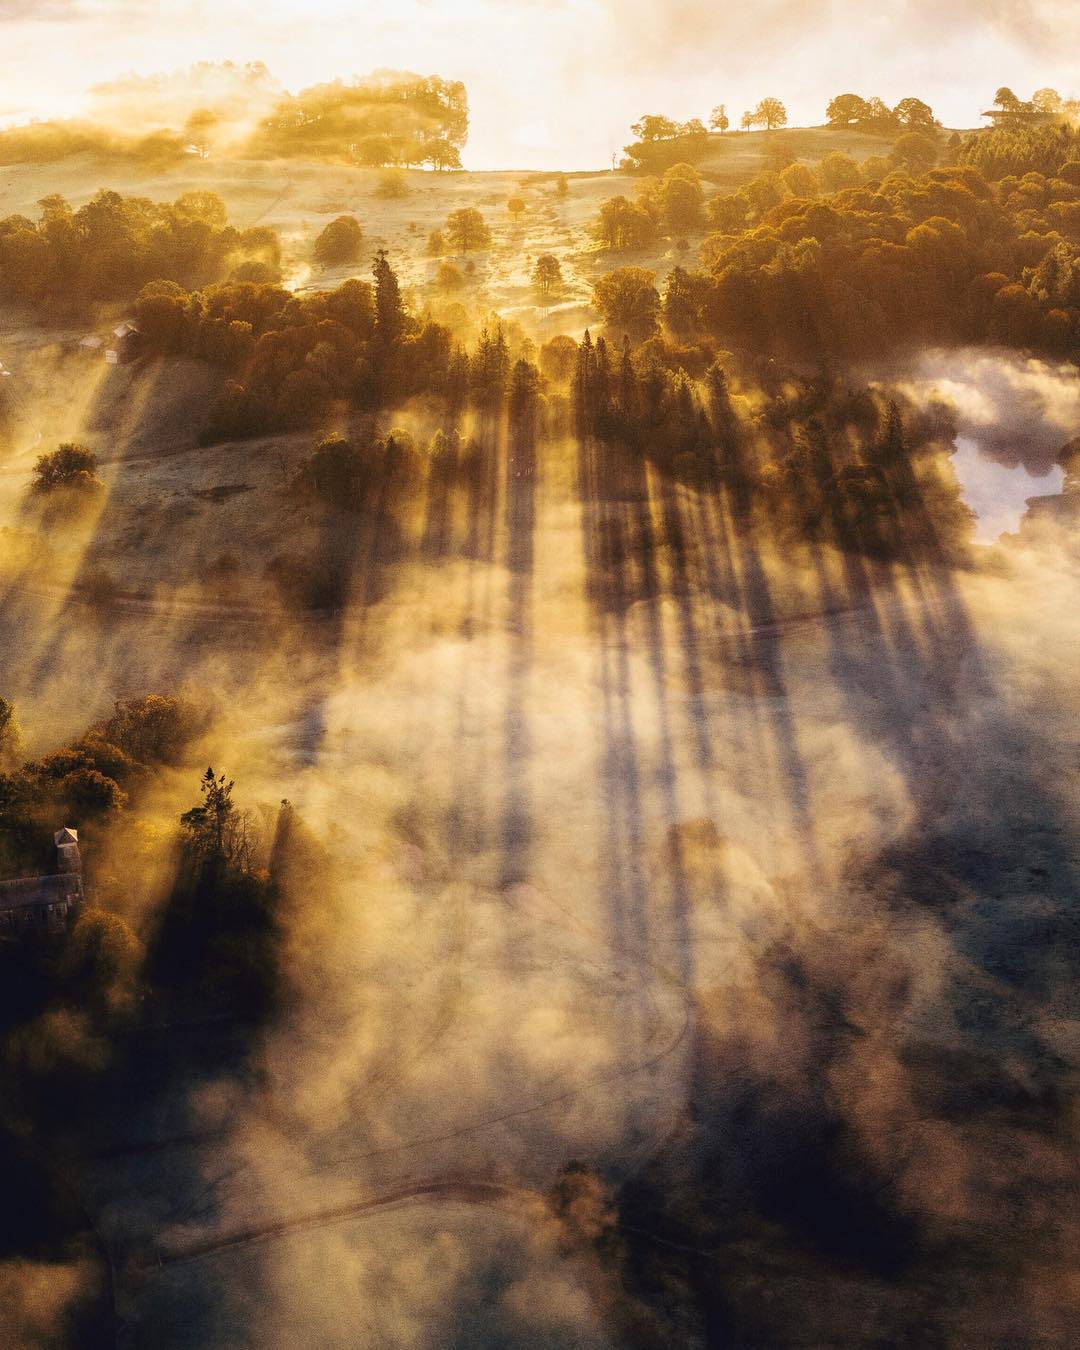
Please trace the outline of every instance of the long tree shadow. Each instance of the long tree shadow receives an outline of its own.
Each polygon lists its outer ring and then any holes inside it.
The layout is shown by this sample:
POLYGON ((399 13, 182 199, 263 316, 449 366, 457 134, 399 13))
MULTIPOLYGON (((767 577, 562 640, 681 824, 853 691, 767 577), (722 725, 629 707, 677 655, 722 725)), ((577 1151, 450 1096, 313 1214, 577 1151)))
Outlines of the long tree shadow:
POLYGON ((658 941, 674 950, 677 975, 685 989, 692 985, 693 963, 689 886, 680 830, 683 821, 669 692, 669 670, 661 612, 664 589, 658 559, 659 547, 646 461, 628 447, 583 435, 579 441, 579 494, 581 499, 586 596, 592 611, 599 647, 603 715, 600 771, 608 826, 608 871, 607 900, 616 942, 625 950, 641 952, 658 941), (643 656, 648 673, 656 733, 656 759, 647 781, 635 718, 633 664, 636 655, 643 656), (659 824, 664 834, 663 898, 649 882, 650 833, 659 824), (666 922, 654 922, 665 900, 670 909, 666 922), (654 794, 660 818, 654 821, 648 798, 654 794))
POLYGON ((509 645, 504 718, 504 768, 505 790, 502 836, 502 884, 506 886, 526 880, 530 873, 532 834, 529 769, 531 749, 527 704, 533 653, 532 594, 537 506, 536 400, 531 394, 511 400, 508 452, 504 461, 504 510, 508 580, 507 639, 509 645))

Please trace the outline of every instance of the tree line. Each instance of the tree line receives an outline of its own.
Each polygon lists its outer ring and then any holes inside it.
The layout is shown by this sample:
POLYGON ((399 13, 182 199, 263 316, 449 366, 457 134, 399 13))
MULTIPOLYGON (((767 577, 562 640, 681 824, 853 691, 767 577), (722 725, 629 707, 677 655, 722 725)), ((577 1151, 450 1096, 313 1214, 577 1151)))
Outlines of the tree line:
POLYGON ((58 193, 40 200, 41 213, 37 222, 18 214, 0 219, 0 300, 17 305, 72 314, 98 303, 129 300, 150 281, 167 280, 188 288, 202 287, 227 277, 264 282, 280 278, 281 247, 276 233, 268 227, 237 228, 228 223, 223 201, 213 192, 193 191, 165 204, 104 189, 76 210, 58 193))
POLYGON ((224 87, 218 98, 205 90, 207 62, 191 69, 192 97, 200 100, 176 125, 127 132, 89 119, 36 122, 0 130, 0 164, 53 161, 79 152, 130 158, 152 167, 168 167, 191 155, 206 156, 221 147, 242 157, 327 159, 367 166, 429 166, 436 169, 460 168, 460 154, 468 136, 468 97, 462 82, 404 72, 383 72, 366 77, 314 85, 293 94, 282 91, 258 62, 241 70, 224 63, 219 69, 224 87), (246 100, 261 113, 254 128, 238 134, 250 114, 243 106, 246 100))
MULTIPOLYGON (((675 268, 661 297, 652 271, 637 267, 619 268, 595 283, 595 302, 614 329, 645 337, 661 321, 680 343, 712 341, 730 349, 801 361, 882 353, 921 343, 995 342, 1066 356, 1080 348, 1080 145, 1076 133, 1044 132, 1053 138, 1052 175, 1031 170, 990 181, 971 163, 913 173, 916 163, 863 165, 836 153, 814 169, 798 163, 779 173, 765 172, 734 193, 718 193, 704 204, 712 231, 701 244, 699 269, 675 268)), ((612 250, 654 244, 661 223, 646 201, 615 198, 602 206, 596 232, 612 250)), ((981 145, 993 146, 1005 136, 1023 142, 1030 133, 999 130, 974 139, 962 147, 960 159, 979 159, 981 145)))
MULTIPOLYGON (((930 104, 914 96, 906 96, 890 107, 882 98, 847 92, 834 96, 827 105, 825 127, 836 130, 855 130, 882 135, 900 136, 913 133, 934 137, 942 128, 930 104)), ((662 115, 648 114, 631 126, 635 140, 624 148, 623 167, 633 172, 657 174, 679 160, 694 163, 709 147, 708 129, 699 118, 679 122, 662 115)), ((1006 86, 997 90, 993 106, 981 115, 992 124, 987 130, 1000 129, 1013 132, 1074 125, 1080 116, 1080 100, 1064 98, 1053 88, 1038 89, 1029 100, 1022 100, 1006 86)), ((780 97, 768 96, 742 114, 738 124, 744 132, 759 127, 771 131, 788 125, 788 111, 780 97)), ((722 136, 733 125, 725 103, 714 106, 707 126, 722 136)))

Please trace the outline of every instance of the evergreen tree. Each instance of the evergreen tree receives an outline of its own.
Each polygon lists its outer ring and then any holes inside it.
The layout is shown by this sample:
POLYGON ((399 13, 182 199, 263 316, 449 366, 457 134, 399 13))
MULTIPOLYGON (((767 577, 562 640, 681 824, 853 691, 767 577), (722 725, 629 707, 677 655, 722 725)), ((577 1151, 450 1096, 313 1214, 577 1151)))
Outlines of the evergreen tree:
POLYGON ((398 279, 389 262, 386 249, 379 249, 372 267, 375 281, 376 335, 388 347, 401 337, 405 326, 405 312, 400 293, 398 279))
POLYGON ((572 384, 572 392, 573 404, 579 429, 583 435, 592 432, 592 405, 595 356, 590 332, 587 328, 578 349, 572 384))
POLYGON ((624 436, 630 441, 636 433, 639 409, 637 375, 633 364, 631 343, 628 336, 624 334, 620 366, 618 402, 624 436))

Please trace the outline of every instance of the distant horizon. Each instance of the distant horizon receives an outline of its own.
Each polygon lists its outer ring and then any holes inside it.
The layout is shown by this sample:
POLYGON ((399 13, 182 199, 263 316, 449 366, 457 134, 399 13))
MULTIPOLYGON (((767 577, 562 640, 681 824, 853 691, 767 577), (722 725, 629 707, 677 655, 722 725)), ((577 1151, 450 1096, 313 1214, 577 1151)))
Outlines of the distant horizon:
POLYGON ((645 112, 706 120, 713 105, 725 102, 733 124, 763 96, 782 97, 793 125, 820 126, 828 99, 843 91, 881 97, 891 106, 908 95, 923 98, 945 125, 974 129, 998 86, 1007 84, 1024 97, 1040 86, 1055 86, 1065 97, 1079 93, 1071 52, 1080 36, 1080 12, 1063 0, 1033 0, 1018 14, 1012 6, 963 0, 946 11, 926 0, 909 0, 900 13, 869 13, 849 0, 762 0, 752 13, 719 13, 703 0, 643 1, 617 7, 608 0, 527 0, 511 6, 488 0, 403 0, 390 12, 358 12, 343 0, 321 0, 314 8, 289 0, 271 0, 257 10, 239 0, 209 6, 204 0, 74 0, 66 4, 0 1, 0 31, 8 60, 0 119, 7 122, 78 115, 94 85, 133 71, 145 75, 185 68, 197 61, 263 61, 289 91, 375 69, 409 69, 463 81, 469 91, 471 126, 463 163, 470 170, 588 170, 607 167, 629 139, 629 125, 645 112))
MULTIPOLYGON (((91 102, 95 92, 110 81, 149 80, 182 76, 193 67, 203 63, 201 58, 187 65, 172 69, 123 71, 105 81, 97 81, 82 91, 80 106, 74 104, 53 113, 46 111, 0 117, 0 128, 6 129, 56 121, 84 121, 92 125, 96 123, 91 102)), ((437 170, 421 165, 401 166, 413 172, 528 173, 564 173, 589 175, 613 171, 610 153, 607 162, 569 165, 560 162, 538 163, 472 163, 469 151, 477 127, 470 103, 469 138, 462 153, 462 165, 460 170, 437 170)), ((730 106, 731 125, 723 135, 738 137, 755 134, 780 135, 786 132, 832 130, 821 108, 821 121, 789 121, 785 126, 768 131, 763 127, 741 128, 738 123, 739 114, 733 115, 730 106)), ((315 85, 359 81, 379 71, 345 75, 334 73, 294 86, 281 82, 281 94, 293 96, 315 85)), ((943 122, 939 117, 941 132, 965 135, 987 128, 986 120, 963 125, 943 122)), ((447 79, 456 79, 452 72, 426 71, 403 72, 426 77, 437 75, 447 79)), ((621 156, 625 146, 634 139, 629 123, 622 142, 612 153, 621 156)), ((256 63, 224 60, 205 64, 222 65, 231 64, 239 68, 256 63)), ((873 129, 849 128, 854 134, 875 135, 873 129)), ((710 110, 687 116, 698 116, 705 122, 710 110)), ((930 99, 924 99, 934 110, 937 116, 937 109, 930 99)), ((914 90, 914 97, 924 98, 924 94, 914 90)), ((267 64, 270 76, 277 73, 267 64)), ((989 107, 993 92, 985 100, 989 107)), ((710 128, 710 135, 721 135, 710 128)))

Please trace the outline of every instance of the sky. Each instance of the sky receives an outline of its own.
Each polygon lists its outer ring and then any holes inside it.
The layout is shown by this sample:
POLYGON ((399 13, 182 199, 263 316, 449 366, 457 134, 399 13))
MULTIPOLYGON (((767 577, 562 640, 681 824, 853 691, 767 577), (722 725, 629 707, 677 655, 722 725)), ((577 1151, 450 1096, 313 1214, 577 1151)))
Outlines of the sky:
POLYGON ((705 119, 713 105, 724 101, 734 120, 766 94, 784 99, 793 125, 820 124, 829 97, 847 90, 896 102, 907 94, 925 98, 948 126, 973 126, 1001 83, 1025 96, 1047 84, 1066 94, 1080 93, 1073 52, 1080 37, 1080 5, 1071 0, 895 0, 871 7, 862 0, 757 0, 751 5, 719 5, 713 0, 405 0, 361 5, 352 0, 6 0, 0 0, 0 119, 77 113, 91 84, 123 74, 169 71, 199 60, 263 61, 288 88, 381 68, 406 69, 463 80, 469 89, 472 121, 466 168, 587 168, 604 166, 629 138, 628 125, 644 112, 705 119))

